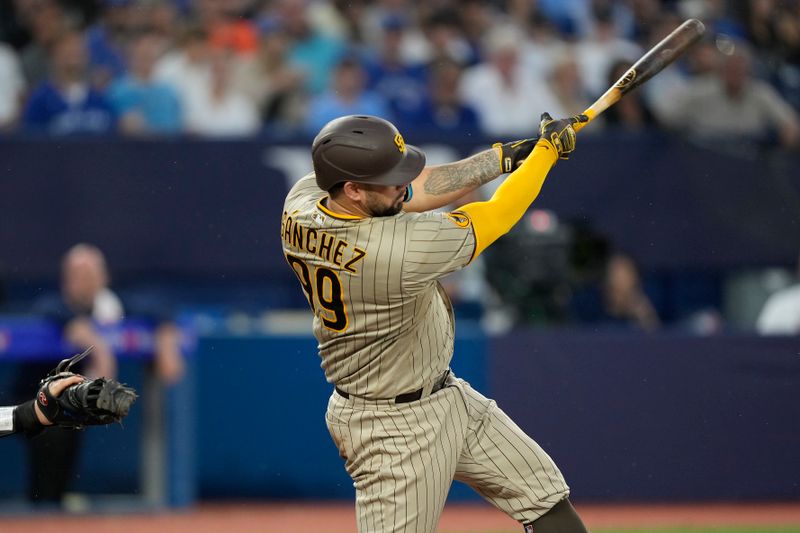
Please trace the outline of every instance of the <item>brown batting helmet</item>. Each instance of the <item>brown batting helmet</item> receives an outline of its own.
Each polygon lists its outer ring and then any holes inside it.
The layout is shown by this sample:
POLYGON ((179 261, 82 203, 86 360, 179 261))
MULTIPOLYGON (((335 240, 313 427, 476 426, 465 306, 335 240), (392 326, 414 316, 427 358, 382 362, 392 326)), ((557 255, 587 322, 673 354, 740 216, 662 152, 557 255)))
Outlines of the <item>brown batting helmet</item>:
POLYGON ((398 186, 407 185, 418 176, 425 164, 425 154, 416 147, 406 144, 395 126, 388 121, 374 116, 352 115, 338 118, 331 121, 324 126, 315 138, 312 145, 312 158, 318 186, 327 191, 339 183, 350 181, 361 183, 398 186))

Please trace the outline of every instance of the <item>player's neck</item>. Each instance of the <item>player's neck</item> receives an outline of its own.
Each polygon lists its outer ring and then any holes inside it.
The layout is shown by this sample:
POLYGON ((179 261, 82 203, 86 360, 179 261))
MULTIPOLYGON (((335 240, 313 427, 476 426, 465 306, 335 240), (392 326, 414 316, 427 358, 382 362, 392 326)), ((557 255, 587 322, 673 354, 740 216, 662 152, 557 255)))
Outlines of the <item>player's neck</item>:
POLYGON ((331 196, 322 201, 328 209, 334 213, 353 216, 363 217, 369 217, 370 215, 360 204, 343 195, 338 196, 338 201, 331 196))

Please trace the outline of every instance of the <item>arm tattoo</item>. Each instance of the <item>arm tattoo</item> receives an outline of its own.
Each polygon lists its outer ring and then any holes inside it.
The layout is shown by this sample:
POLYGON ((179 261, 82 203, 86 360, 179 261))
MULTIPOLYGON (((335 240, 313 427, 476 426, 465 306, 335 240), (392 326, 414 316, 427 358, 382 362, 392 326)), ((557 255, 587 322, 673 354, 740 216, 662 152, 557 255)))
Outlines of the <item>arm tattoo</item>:
POLYGON ((425 192, 432 195, 441 195, 461 190, 467 188, 476 188, 498 177, 501 173, 498 155, 495 149, 489 149, 463 160, 448 164, 432 167, 424 186, 425 192))

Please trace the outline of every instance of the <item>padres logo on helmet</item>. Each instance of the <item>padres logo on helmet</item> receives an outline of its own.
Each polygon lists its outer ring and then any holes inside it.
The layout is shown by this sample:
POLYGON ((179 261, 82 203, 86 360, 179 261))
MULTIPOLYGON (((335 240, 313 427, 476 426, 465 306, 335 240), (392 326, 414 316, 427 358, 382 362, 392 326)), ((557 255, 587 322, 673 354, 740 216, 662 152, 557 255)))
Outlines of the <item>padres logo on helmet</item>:
POLYGON ((401 153, 405 152, 405 143, 403 138, 401 134, 397 133, 395 136, 394 141, 398 148, 401 153))

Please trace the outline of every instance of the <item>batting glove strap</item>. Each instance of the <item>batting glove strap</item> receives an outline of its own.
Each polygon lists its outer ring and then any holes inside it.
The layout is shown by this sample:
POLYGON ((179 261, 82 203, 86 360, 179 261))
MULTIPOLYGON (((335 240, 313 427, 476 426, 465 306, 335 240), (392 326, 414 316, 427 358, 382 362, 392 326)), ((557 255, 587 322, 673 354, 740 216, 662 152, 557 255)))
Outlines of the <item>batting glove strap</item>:
POLYGON ((531 153, 539 137, 523 139, 506 143, 502 143, 498 142, 493 144, 493 148, 498 149, 500 157, 500 169, 501 173, 509 173, 515 170, 531 153))

